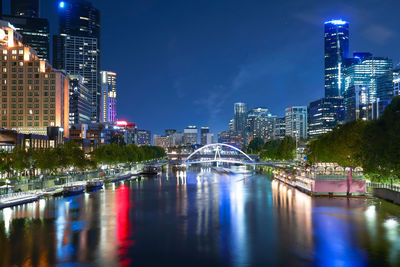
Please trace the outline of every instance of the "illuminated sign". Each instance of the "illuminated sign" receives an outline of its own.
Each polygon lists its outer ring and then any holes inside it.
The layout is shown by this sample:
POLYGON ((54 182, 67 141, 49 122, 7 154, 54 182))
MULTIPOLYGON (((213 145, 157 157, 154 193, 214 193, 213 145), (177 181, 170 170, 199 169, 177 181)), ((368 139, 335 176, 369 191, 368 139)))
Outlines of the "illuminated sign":
POLYGON ((128 122, 127 124, 127 121, 116 121, 116 125, 121 126, 127 126, 128 122))

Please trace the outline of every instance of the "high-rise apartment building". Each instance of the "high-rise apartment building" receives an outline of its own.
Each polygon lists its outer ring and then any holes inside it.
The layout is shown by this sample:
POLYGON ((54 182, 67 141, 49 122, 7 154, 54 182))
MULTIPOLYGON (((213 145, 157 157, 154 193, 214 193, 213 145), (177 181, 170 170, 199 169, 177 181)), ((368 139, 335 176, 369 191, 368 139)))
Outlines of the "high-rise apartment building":
POLYGON ((202 145, 206 145, 214 143, 214 134, 212 133, 210 133, 210 128, 208 127, 201 127, 200 130, 200 134, 201 142, 200 142, 202 145))
POLYGON ((234 124, 233 122, 234 131, 241 133, 242 137, 245 137, 246 130, 247 110, 247 104, 238 102, 240 103, 234 103, 234 124))
POLYGON ((376 101, 378 97, 378 93, 382 98, 389 99, 392 94, 393 87, 393 76, 391 72, 392 66, 392 60, 382 57, 370 57, 365 57, 359 60, 359 63, 347 67, 345 73, 345 91, 347 91, 350 87, 355 86, 359 86, 364 87, 368 89, 368 103, 372 103, 376 101), (386 87, 389 86, 389 89, 386 87))
POLYGON ((59 69, 65 69, 69 75, 81 75, 85 79, 87 88, 91 91, 92 117, 92 121, 99 121, 101 87, 100 82, 100 12, 89 2, 85 0, 71 0, 59 2, 59 16, 60 20, 59 27, 59 34, 53 37, 53 65, 59 69))
POLYGON ((274 133, 273 138, 274 140, 279 139, 284 139, 284 138, 286 135, 286 126, 285 117, 280 117, 282 118, 276 118, 274 122, 274 133))
POLYGON ((308 137, 311 138, 317 137, 330 131, 338 124, 344 121, 344 105, 342 97, 327 97, 314 101, 309 104, 308 111, 308 137))
POLYGON ((345 118, 345 122, 347 122, 360 119, 365 120, 369 120, 369 90, 367 86, 357 85, 353 85, 347 89, 344 96, 345 118))
POLYGON ((285 132, 286 136, 290 136, 297 139, 307 139, 307 106, 292 106, 294 107, 290 107, 285 110, 285 132))
POLYGON ((324 44, 325 56, 324 54, 325 62, 325 97, 331 97, 342 96, 344 87, 343 80, 343 72, 345 61, 349 54, 349 22, 342 20, 331 20, 324 23, 324 44))
POLYGON ((265 141, 271 140, 273 139, 274 125, 274 121, 276 118, 276 116, 272 116, 272 114, 265 108, 260 107, 252 109, 248 112, 247 119, 247 129, 248 137, 250 140, 257 137, 261 138, 265 141))
POLYGON ((0 114, 1 118, 1 127, 14 130, 24 133, 47 134, 47 127, 62 127, 64 131, 64 136, 68 137, 69 121, 69 84, 65 72, 55 70, 47 61, 38 59, 36 51, 22 43, 22 37, 7 21, 0 21, 0 51, 0 61, 2 77, 1 82, 0 114))
POLYGON ((69 101, 69 121, 70 125, 77 124, 87 124, 91 122, 91 96, 89 91, 84 84, 84 80, 82 76, 78 75, 70 75, 68 76, 70 84, 69 88, 70 92, 69 101))
POLYGON ((117 120, 116 115, 116 73, 109 71, 100 71, 101 79, 101 98, 100 104, 101 102, 100 109, 100 122, 114 122, 117 120))
POLYGON ((189 126, 184 129, 184 145, 194 145, 198 143, 198 130, 196 126, 189 126))
POLYGON ((151 145, 151 132, 147 130, 136 130, 136 141, 135 143, 139 146, 151 145))

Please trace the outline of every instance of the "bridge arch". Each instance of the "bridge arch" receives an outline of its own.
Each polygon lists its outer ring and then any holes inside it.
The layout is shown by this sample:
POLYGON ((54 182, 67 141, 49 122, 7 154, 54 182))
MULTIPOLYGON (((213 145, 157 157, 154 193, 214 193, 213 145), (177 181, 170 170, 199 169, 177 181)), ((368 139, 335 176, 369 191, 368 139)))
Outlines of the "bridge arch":
POLYGON ((195 155, 201 152, 202 151, 207 149, 211 147, 214 147, 218 149, 220 147, 227 147, 234 150, 238 152, 247 158, 249 161, 254 162, 254 160, 249 156, 241 150, 232 145, 221 143, 216 143, 212 144, 209 144, 202 147, 196 150, 192 153, 185 159, 185 163, 188 163, 190 158, 195 155))

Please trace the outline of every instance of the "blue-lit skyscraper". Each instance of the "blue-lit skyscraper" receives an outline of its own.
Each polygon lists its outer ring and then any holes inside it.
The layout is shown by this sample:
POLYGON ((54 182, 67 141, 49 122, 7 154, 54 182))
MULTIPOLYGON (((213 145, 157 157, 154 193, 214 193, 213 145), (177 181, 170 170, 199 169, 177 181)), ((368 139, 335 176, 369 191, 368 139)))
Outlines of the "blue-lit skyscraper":
POLYGON ((343 81, 343 71, 345 60, 349 55, 349 24, 347 21, 339 20, 332 20, 325 22, 324 41, 325 56, 324 54, 325 61, 325 97, 335 97, 343 95, 344 82, 343 81))
POLYGON ((59 2, 59 34, 53 36, 53 66, 58 69, 65 69, 69 75, 80 75, 84 78, 85 86, 90 90, 92 110, 92 121, 95 122, 99 121, 101 88, 100 83, 100 11, 91 4, 91 2, 84 0, 67 0, 59 2))

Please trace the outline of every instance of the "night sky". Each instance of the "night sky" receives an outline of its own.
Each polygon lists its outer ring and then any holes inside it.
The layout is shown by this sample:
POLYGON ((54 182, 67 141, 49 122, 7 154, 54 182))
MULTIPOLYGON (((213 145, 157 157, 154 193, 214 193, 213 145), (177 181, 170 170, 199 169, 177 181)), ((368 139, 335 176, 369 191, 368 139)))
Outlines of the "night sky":
MULTIPOLYGON (((186 125, 210 126, 213 133, 227 129, 229 120, 233 117, 233 102, 247 102, 249 107, 267 106, 274 115, 283 116, 285 108, 294 105, 304 105, 323 96, 323 22, 332 18, 340 18, 350 21, 350 51, 368 51, 377 56, 389 56, 396 65, 400 60, 400 49, 399 22, 400 0, 314 1, 287 0, 281 1, 186 0, 178 1, 92 0, 93 5, 100 9, 102 22, 102 69, 115 71, 118 75, 118 101, 117 106, 118 118, 136 122, 140 129, 148 129, 161 134, 165 128, 183 129, 186 125)), ((52 0, 42 0, 42 17, 50 18, 52 34, 57 32, 57 2, 52 0)))

